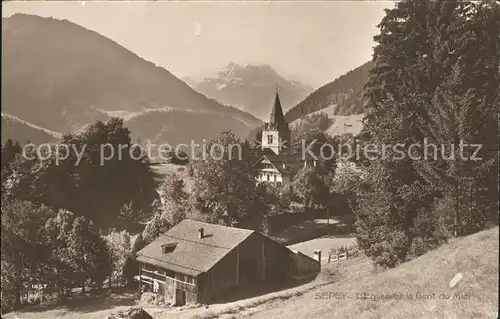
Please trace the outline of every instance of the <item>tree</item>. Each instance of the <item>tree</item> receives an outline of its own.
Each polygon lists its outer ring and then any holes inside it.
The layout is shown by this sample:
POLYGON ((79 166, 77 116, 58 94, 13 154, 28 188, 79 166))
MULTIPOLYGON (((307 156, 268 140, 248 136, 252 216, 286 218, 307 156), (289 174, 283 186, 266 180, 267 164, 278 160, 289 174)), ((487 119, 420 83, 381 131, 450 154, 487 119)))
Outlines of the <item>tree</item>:
POLYGON ((270 230, 267 220, 268 217, 279 213, 284 207, 280 199, 281 199, 280 190, 272 184, 264 182, 259 182, 256 186, 255 193, 253 201, 254 203, 252 207, 253 209, 252 214, 249 215, 244 222, 243 226, 247 228, 255 229, 267 235, 270 230))
POLYGON ((321 131, 317 128, 314 127, 309 129, 300 129, 293 135, 292 142, 292 152, 299 154, 304 154, 304 155, 308 161, 315 160, 316 169, 320 175, 326 176, 324 177, 328 184, 334 176, 336 167, 337 153, 339 142, 338 138, 333 137, 321 131))
POLYGON ((84 293, 87 282, 95 288, 100 288, 103 281, 111 274, 111 257, 106 243, 91 221, 81 216, 76 216, 68 211, 60 210, 57 215, 48 219, 43 229, 42 235, 43 241, 48 248, 50 255, 47 259, 49 266, 44 276, 48 290, 58 293, 60 298, 64 298, 69 295, 73 287, 81 287, 84 293))
POLYGON ((16 297, 16 270, 14 266, 6 261, 2 260, 1 263, 1 285, 0 289, 1 293, 1 312, 6 313, 15 309, 16 297))
POLYGON ((132 250, 130 234, 125 230, 118 232, 113 229, 105 238, 110 254, 112 271, 109 280, 110 287, 112 285, 112 281, 118 285, 123 285, 124 281, 126 278, 126 267, 128 262, 131 255, 132 250))
MULTIPOLYGON (((477 110, 465 117, 470 119, 468 132, 481 131, 481 112, 492 112, 498 85, 498 16, 498 5, 472 3, 467 1, 453 2, 445 1, 425 2, 410 0, 397 3, 394 9, 388 10, 380 25, 380 34, 374 38, 378 44, 374 50, 374 67, 369 80, 365 87, 367 103, 364 130, 361 135, 367 139, 362 143, 370 143, 380 147, 401 144, 406 151, 411 145, 420 144, 427 138, 456 145, 459 135, 447 134, 454 131, 464 110, 477 110), (446 88, 456 75, 456 65, 462 70, 463 79, 446 88), (454 102, 445 103, 444 94, 453 92, 454 102), (468 94, 466 88, 472 88, 474 94, 468 94), (441 132, 432 129, 437 124, 441 132), (486 45, 478 45, 483 39, 486 45)), ((442 242, 444 232, 440 230, 439 222, 447 219, 436 215, 437 204, 451 184, 443 179, 438 183, 432 180, 429 173, 453 167, 442 161, 431 161, 427 163, 404 156, 401 160, 393 149, 385 157, 368 163, 367 176, 367 188, 360 193, 357 214, 357 236, 360 247, 380 265, 390 267, 424 252, 442 242)), ((412 152, 412 158, 424 158, 424 148, 412 152)), ((491 136, 493 132, 493 121, 487 121, 486 132, 491 136)), ((484 156, 495 161, 496 151, 484 156)), ((488 144, 494 145, 490 136, 488 144)), ((491 202, 491 198, 482 202, 491 202)))
POLYGON ((194 177, 193 194, 199 211, 207 216, 210 222, 218 223, 231 226, 244 220, 250 213, 255 202, 256 176, 256 171, 254 167, 257 158, 249 143, 240 141, 232 132, 225 132, 218 135, 216 139, 207 144, 206 150, 210 150, 210 154, 203 154, 193 161, 194 177))
POLYGON ((142 233, 142 237, 145 245, 149 244, 154 240, 160 235, 168 231, 172 226, 168 219, 164 216, 163 216, 161 212, 156 212, 146 225, 142 233))
POLYGON ((92 223, 87 219, 81 216, 77 216, 73 221, 72 228, 67 238, 68 242, 66 249, 68 260, 73 272, 72 276, 81 283, 82 293, 85 292, 85 284, 88 280, 96 287, 100 288, 104 280, 111 272, 111 256, 105 242, 99 233, 93 227, 92 223))
POLYGON ((434 39, 447 37, 447 44, 445 48, 441 45, 435 45, 432 61, 436 64, 445 64, 450 68, 449 76, 436 87, 429 110, 429 118, 424 127, 431 143, 439 145, 454 144, 455 148, 448 147, 447 155, 421 163, 419 170, 423 177, 438 188, 443 197, 444 202, 454 201, 454 208, 447 212, 452 216, 445 220, 452 220, 448 230, 456 236, 469 234, 498 223, 497 193, 493 189, 497 186, 498 164, 497 115, 498 109, 498 89, 500 82, 498 74, 500 54, 498 50, 500 46, 500 5, 492 2, 469 4, 467 14, 463 13, 459 24, 450 25, 448 28, 432 29, 434 39), (474 156, 482 160, 471 160, 474 150, 474 146, 460 150, 460 143, 472 145, 480 145, 481 150, 474 156))
POLYGON ((141 216, 140 212, 138 212, 134 211, 132 202, 128 202, 130 203, 125 203, 120 210, 119 215, 120 218, 125 221, 137 221, 141 216))
POLYGON ((354 168, 348 165, 346 165, 339 174, 338 173, 330 186, 331 193, 340 195, 346 200, 353 213, 355 210, 356 212, 357 206, 358 194, 361 190, 363 186, 363 175, 361 171, 354 168))
POLYGON ((168 201, 172 201, 177 204, 181 204, 188 199, 188 195, 185 189, 185 182, 181 179, 173 172, 168 172, 165 176, 163 183, 160 188, 161 197, 164 202, 168 201))
POLYGON ((52 147, 51 154, 47 159, 38 158, 32 149, 28 151, 29 156, 11 164, 13 171, 6 179, 10 182, 7 188, 10 197, 43 203, 56 209, 67 209, 79 216, 84 216, 100 226, 112 226, 124 205, 132 203, 130 208, 133 212, 146 214, 151 212, 151 204, 158 195, 156 191, 157 183, 146 156, 137 148, 132 147, 130 135, 130 131, 123 125, 123 119, 112 118, 105 123, 99 121, 88 126, 82 132, 64 135, 60 143, 69 147, 52 147), (58 149, 61 156, 55 155, 58 149))
POLYGON ((72 230, 74 217, 71 212, 64 210, 59 210, 56 216, 49 218, 45 223, 41 232, 41 240, 47 248, 48 257, 46 260, 48 265, 44 271, 45 288, 45 292, 50 294, 57 293, 59 298, 63 299, 67 297, 74 286, 81 283, 75 276, 71 253, 68 249, 69 243, 69 237, 72 230))
MULTIPOLYGON (((452 19, 460 5, 449 2, 439 2, 431 3, 411 0, 397 3, 394 9, 386 10, 386 15, 379 24, 380 32, 374 39, 379 44, 375 47, 373 58, 375 66, 370 72, 370 78, 365 87, 367 106, 364 131, 369 132, 361 135, 369 137, 368 143, 378 146, 402 144, 405 149, 423 140, 425 135, 420 124, 426 117, 426 107, 429 103, 428 93, 433 91, 444 71, 434 69, 421 57, 432 51, 431 41, 428 30, 434 26, 429 24, 444 21, 429 21, 428 17, 432 15, 431 6, 447 6, 446 18, 452 19)), ((360 246, 378 265, 392 267, 407 259, 412 246, 413 239, 417 236, 414 221, 417 214, 427 214, 435 196, 432 188, 419 175, 412 160, 406 156, 402 159, 397 158, 395 152, 389 151, 385 158, 370 162, 367 173, 369 186, 360 195, 357 216, 357 238, 360 246)), ((431 236, 425 236, 426 240, 435 241, 431 236)))
POLYGON ((36 205, 30 202, 14 200, 12 201, 2 202, 1 235, 1 261, 9 268, 6 268, 7 273, 5 278, 8 282, 9 292, 14 294, 12 296, 6 295, 5 298, 13 298, 15 309, 21 305, 21 296, 29 289, 31 285, 43 283, 41 279, 42 275, 40 271, 44 266, 47 260, 46 250, 44 245, 40 240, 40 231, 47 219, 55 214, 49 207, 42 205, 36 205))
POLYGON ((293 188, 296 194, 302 201, 306 208, 306 209, 317 205, 320 206, 326 206, 329 195, 328 188, 325 182, 324 178, 315 167, 305 167, 298 171, 294 179, 294 183, 293 188))
MULTIPOLYGON (((475 232, 495 223, 496 208, 495 197, 488 196, 488 188, 493 186, 493 181, 489 176, 495 173, 497 165, 495 153, 487 149, 480 151, 481 161, 470 160, 474 150, 464 148, 465 152, 461 152, 459 148, 448 147, 447 156, 441 156, 421 163, 420 170, 423 177, 439 189, 443 196, 454 200, 456 206, 447 213, 452 215, 453 224, 448 225, 449 231, 456 235, 465 235, 475 232)), ((479 125, 485 128, 495 123, 495 117, 484 98, 478 99, 470 88, 463 92, 458 91, 462 67, 455 65, 453 75, 441 86, 436 89, 430 111, 432 116, 428 124, 430 140, 436 145, 445 145, 451 141, 455 141, 455 145, 462 143, 492 147, 482 143, 488 141, 481 131, 476 130, 479 125)))

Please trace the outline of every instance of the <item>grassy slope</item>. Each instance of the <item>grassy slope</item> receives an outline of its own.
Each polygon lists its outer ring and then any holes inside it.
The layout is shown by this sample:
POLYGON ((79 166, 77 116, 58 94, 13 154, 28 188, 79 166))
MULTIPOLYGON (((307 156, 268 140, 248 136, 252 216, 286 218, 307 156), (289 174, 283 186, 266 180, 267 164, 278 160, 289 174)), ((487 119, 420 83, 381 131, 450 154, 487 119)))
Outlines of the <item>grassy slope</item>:
POLYGON ((498 318, 496 312, 498 308, 498 254, 499 246, 498 227, 496 227, 452 242, 396 268, 371 276, 362 277, 355 281, 341 281, 279 304, 261 307, 251 316, 258 318, 349 318, 498 318), (397 292, 413 294, 414 299, 390 300, 365 300, 356 298, 356 293, 362 292, 373 294, 384 294, 397 292), (318 299, 317 293, 341 292, 347 293, 347 299, 318 299), (453 289, 449 287, 449 283, 458 272, 464 276, 453 289), (417 300, 417 293, 426 294, 435 294, 435 299, 417 300), (469 299, 453 298, 456 293, 471 294, 469 299), (439 299, 440 294, 450 295, 450 299, 446 300, 439 299))
POLYGON ((2 136, 2 145, 9 137, 15 142, 19 142, 23 144, 29 141, 36 144, 47 143, 54 143, 60 140, 61 134, 57 132, 51 131, 28 122, 22 120, 8 114, 2 113, 1 123, 2 122, 1 134, 2 136))
MULTIPOLYGON (((362 122, 364 115, 363 113, 359 114, 349 115, 334 115, 337 108, 336 103, 318 111, 308 114, 309 116, 316 114, 324 113, 328 115, 328 118, 332 120, 332 125, 325 131, 332 136, 345 134, 350 133, 354 136, 358 135, 361 131, 363 127, 363 123, 362 122)), ((298 125, 303 121, 299 118, 291 123, 291 126, 298 125)))
MULTIPOLYGON (((498 309, 498 227, 452 242, 398 267, 378 274, 373 272, 370 260, 363 256, 356 257, 336 263, 323 265, 324 270, 315 281, 298 287, 225 304, 213 304, 208 309, 200 308, 181 311, 167 309, 144 307, 155 319, 174 318, 282 318, 421 318, 498 318, 492 313, 498 309), (397 292, 414 294, 414 300, 370 300, 356 299, 356 292, 364 292, 371 294, 392 293, 397 292), (318 293, 347 293, 347 299, 318 299, 318 293), (436 299, 416 300, 416 292, 436 295, 436 299), (458 273, 462 273, 463 277, 454 288, 449 288, 450 280, 458 273), (453 299, 453 293, 470 293, 471 299, 453 299), (437 299, 441 293, 450 294, 450 300, 437 299)), ((25 310, 7 314, 5 318, 13 319, 21 318, 25 319, 66 318, 90 319, 105 318, 114 310, 127 308, 133 305, 131 293, 123 291, 113 294, 78 300, 64 306, 33 307, 25 310)))
POLYGON ((158 163, 160 164, 155 164, 151 166, 152 170, 157 173, 160 179, 163 180, 167 173, 173 173, 175 174, 184 181, 186 186, 185 190, 189 193, 191 190, 193 183, 193 178, 189 176, 187 170, 187 166, 179 165, 168 163, 158 163))

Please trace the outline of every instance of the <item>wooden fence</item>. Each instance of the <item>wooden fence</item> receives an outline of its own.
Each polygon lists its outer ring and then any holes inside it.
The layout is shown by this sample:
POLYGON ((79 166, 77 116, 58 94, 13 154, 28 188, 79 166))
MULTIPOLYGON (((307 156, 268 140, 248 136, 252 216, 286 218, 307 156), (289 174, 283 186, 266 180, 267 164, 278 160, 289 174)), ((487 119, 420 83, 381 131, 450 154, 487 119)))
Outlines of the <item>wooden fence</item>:
POLYGON ((348 249, 346 244, 339 249, 337 250, 331 250, 328 257, 328 263, 332 262, 333 261, 337 261, 341 260, 348 259, 348 249))

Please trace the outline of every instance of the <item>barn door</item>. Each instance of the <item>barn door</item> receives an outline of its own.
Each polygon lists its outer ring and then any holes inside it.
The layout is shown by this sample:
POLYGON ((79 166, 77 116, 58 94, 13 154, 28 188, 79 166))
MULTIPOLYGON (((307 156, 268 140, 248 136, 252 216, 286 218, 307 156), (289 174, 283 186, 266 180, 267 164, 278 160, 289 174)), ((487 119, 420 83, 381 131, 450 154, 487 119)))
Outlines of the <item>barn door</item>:
POLYGON ((175 304, 178 306, 181 306, 186 304, 186 291, 181 289, 176 289, 176 300, 175 304))

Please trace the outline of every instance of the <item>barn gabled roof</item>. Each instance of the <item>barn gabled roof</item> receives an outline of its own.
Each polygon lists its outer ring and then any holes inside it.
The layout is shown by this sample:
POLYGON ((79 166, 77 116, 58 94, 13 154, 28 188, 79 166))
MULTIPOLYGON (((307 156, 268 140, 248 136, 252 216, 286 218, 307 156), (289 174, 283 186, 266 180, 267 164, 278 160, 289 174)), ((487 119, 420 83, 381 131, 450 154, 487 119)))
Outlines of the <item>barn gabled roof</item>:
POLYGON ((246 229, 242 229, 218 225, 185 219, 155 240, 137 253, 137 261, 146 263, 177 272, 195 276, 210 269, 227 254, 256 231, 246 229), (168 244, 176 244, 174 249, 170 252, 164 253, 161 247, 168 244), (203 228, 204 237, 199 239, 199 229, 203 228))

